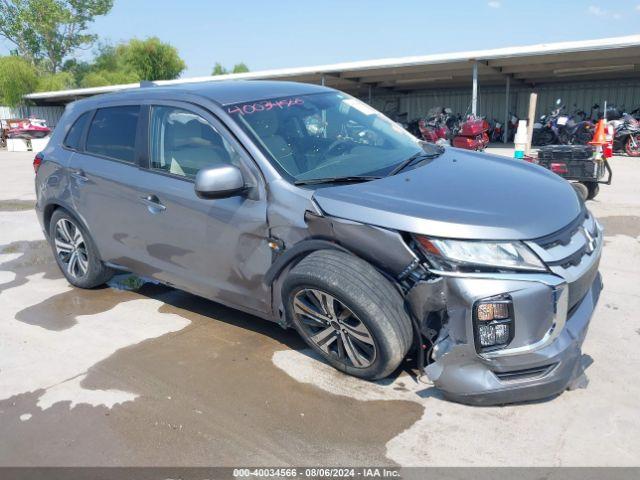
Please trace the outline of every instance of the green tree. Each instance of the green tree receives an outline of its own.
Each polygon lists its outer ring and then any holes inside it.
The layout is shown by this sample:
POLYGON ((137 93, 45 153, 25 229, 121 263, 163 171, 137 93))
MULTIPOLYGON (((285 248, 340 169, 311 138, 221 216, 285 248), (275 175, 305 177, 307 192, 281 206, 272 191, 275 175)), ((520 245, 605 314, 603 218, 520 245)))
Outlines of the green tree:
POLYGON ((134 72, 120 71, 96 70, 98 71, 92 71, 83 76, 80 82, 80 87, 84 88, 132 83, 139 82, 139 77, 134 72))
POLYGON ((0 100, 3 105, 7 105, 11 107, 15 107, 23 103, 23 95, 33 92, 36 88, 38 82, 37 71, 31 63, 24 59, 14 56, 0 57, 0 100))
POLYGON ((52 74, 58 72, 65 59, 79 48, 86 48, 95 41, 96 36, 88 33, 88 27, 95 17, 107 14, 113 6, 113 0, 0 0, 0 34, 15 45, 19 54, 32 62, 40 65, 52 74))
POLYGON ((240 63, 234 65, 232 72, 233 73, 244 73, 249 72, 249 68, 248 67, 244 62, 240 62, 240 63))
POLYGON ((186 67, 185 63, 180 57, 176 48, 167 43, 162 43, 158 37, 152 37, 145 40, 132 39, 128 44, 119 45, 116 49, 116 53, 122 56, 125 64, 143 80, 155 81, 156 80, 168 80, 177 78, 183 72, 186 67))
POLYGON ((216 62, 214 66, 214 68, 212 72, 212 76, 221 75, 227 74, 228 72, 226 68, 220 63, 216 62))
POLYGON ((77 82, 82 88, 103 86, 117 84, 122 84, 138 82, 140 78, 130 65, 125 61, 124 54, 126 50, 126 44, 115 46, 107 44, 102 44, 97 47, 93 61, 89 64, 87 69, 81 72, 77 82))
POLYGON ((66 72, 72 75, 74 79, 74 86, 78 86, 86 74, 92 71, 93 67, 92 63, 85 61, 79 61, 74 58, 65 61, 61 68, 62 72, 66 72))
POLYGON ((63 71, 53 74, 48 73, 40 76, 37 82, 36 91, 54 91, 70 89, 76 87, 76 80, 72 72, 63 71))
POLYGON ((229 73, 244 73, 249 72, 248 66, 243 62, 235 64, 231 72, 219 62, 215 62, 214 68, 212 72, 212 76, 228 74, 229 73))

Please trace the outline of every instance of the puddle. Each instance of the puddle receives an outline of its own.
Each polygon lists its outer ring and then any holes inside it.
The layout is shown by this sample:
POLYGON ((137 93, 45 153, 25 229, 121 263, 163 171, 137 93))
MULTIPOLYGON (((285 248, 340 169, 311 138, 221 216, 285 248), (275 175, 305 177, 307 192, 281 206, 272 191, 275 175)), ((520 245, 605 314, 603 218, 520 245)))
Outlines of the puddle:
POLYGON ((62 274, 57 267, 49 244, 44 240, 36 240, 32 241, 17 241, 0 248, 0 273, 9 273, 13 274, 10 280, 0 282, 0 296, 3 291, 23 285, 27 282, 27 277, 34 274, 43 273, 45 278, 52 279, 62 278, 62 274))
POLYGON ((640 217, 636 216, 607 216, 605 217, 599 217, 598 220, 603 226, 605 230, 605 236, 625 235, 634 238, 640 237, 640 217))
MULTIPOLYGON (((21 394, 0 404, 2 424, 7 426, 7 414, 14 440, 10 451, 0 449, 0 464, 68 462, 74 464, 106 464, 209 465, 279 465, 288 464, 389 465, 394 463, 385 456, 387 442, 417 421, 424 409, 414 402, 393 399, 365 401, 329 393, 312 385, 298 382, 273 364, 271 358, 277 350, 303 349, 304 344, 294 331, 283 330, 277 325, 177 290, 146 284, 136 292, 120 291, 107 288, 93 291, 75 290, 62 293, 19 312, 20 319, 46 317, 48 329, 65 324, 66 319, 89 318, 117 303, 143 298, 163 302, 157 313, 175 315, 190 321, 186 328, 124 348, 89 368, 85 376, 69 384, 80 383, 83 394, 75 394, 79 401, 64 401, 66 387, 54 387, 36 398, 21 394), (107 397, 113 407, 88 406, 94 396, 107 397), (53 439, 43 448, 26 448, 42 438, 53 439), (61 438, 73 439, 73 449, 63 448, 61 438), (32 414, 28 422, 21 422, 19 416, 32 414), (49 407, 43 413, 42 404, 49 407)), ((66 325, 68 334, 78 327, 66 325)))
MULTIPOLYGON (((130 292, 112 289, 105 286, 89 290, 84 290, 72 287, 68 291, 54 295, 40 302, 23 309, 16 313, 15 319, 26 324, 39 326, 48 330, 59 331, 70 329, 78 323, 78 317, 95 315, 106 312, 123 303, 141 299, 140 295, 130 292)), ((148 286, 147 291, 163 287, 148 286)))
POLYGON ((294 330, 285 331, 275 324, 175 289, 149 283, 139 284, 135 276, 116 276, 113 283, 118 289, 106 287, 83 291, 69 286, 58 270, 46 241, 16 241, 2 248, 1 254, 6 256, 0 270, 16 274, 14 279, 0 286, 0 309, 3 313, 0 336, 6 338, 6 354, 0 360, 0 392, 13 396, 0 401, 0 431, 12 432, 10 445, 0 450, 0 464, 93 465, 278 465, 289 464, 394 465, 386 455, 386 443, 420 419, 424 408, 414 402, 391 398, 366 401, 335 394, 296 380, 270 361, 276 351, 304 350, 305 345, 294 330))

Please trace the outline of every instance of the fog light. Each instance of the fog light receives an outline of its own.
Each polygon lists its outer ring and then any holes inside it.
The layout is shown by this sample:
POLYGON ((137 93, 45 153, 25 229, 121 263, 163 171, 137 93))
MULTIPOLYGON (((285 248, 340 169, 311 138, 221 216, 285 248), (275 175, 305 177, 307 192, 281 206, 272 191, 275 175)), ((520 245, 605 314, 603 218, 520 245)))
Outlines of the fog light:
POLYGON ((496 319, 505 319, 509 317, 508 304, 502 302, 500 303, 482 303, 478 304, 477 309, 477 319, 481 321, 490 321, 496 319))
POLYGON ((487 298, 475 303, 473 315, 476 343, 477 351, 492 350, 506 346, 513 339, 513 307, 511 298, 507 296, 487 298))
POLYGON ((505 344, 508 342, 509 338, 510 326, 506 324, 498 324, 494 326, 495 332, 495 344, 505 344))
POLYGON ((490 325, 479 325, 479 337, 481 346, 485 347, 495 345, 496 343, 496 334, 494 326, 490 325))

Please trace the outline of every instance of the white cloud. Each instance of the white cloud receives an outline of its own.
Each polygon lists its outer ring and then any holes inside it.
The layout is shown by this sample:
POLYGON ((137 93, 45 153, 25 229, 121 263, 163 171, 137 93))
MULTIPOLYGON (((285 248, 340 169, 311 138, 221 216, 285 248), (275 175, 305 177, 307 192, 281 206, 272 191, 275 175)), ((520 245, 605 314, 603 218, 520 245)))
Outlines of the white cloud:
POLYGON ((488 6, 492 8, 500 8, 501 6, 501 2, 496 0, 493 0, 488 2, 488 6))
MULTIPOLYGON (((611 18, 615 20, 618 20, 622 18, 621 14, 616 12, 612 12, 595 5, 590 5, 587 10, 588 14, 600 17, 607 18, 611 18)), ((640 4, 635 8, 640 11, 640 4)))

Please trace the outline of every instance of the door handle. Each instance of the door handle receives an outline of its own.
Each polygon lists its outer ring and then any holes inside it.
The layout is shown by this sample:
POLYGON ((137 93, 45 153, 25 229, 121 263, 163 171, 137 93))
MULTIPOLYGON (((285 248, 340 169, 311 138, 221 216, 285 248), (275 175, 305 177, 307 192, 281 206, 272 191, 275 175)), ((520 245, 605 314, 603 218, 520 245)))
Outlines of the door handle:
POLYGON ((158 213, 162 212, 166 210, 166 206, 162 204, 158 197, 153 194, 147 194, 149 195, 144 195, 140 197, 142 203, 146 205, 150 213, 158 213))
POLYGON ((71 176, 76 179, 84 182, 89 180, 85 173, 82 169, 71 170, 71 176))

